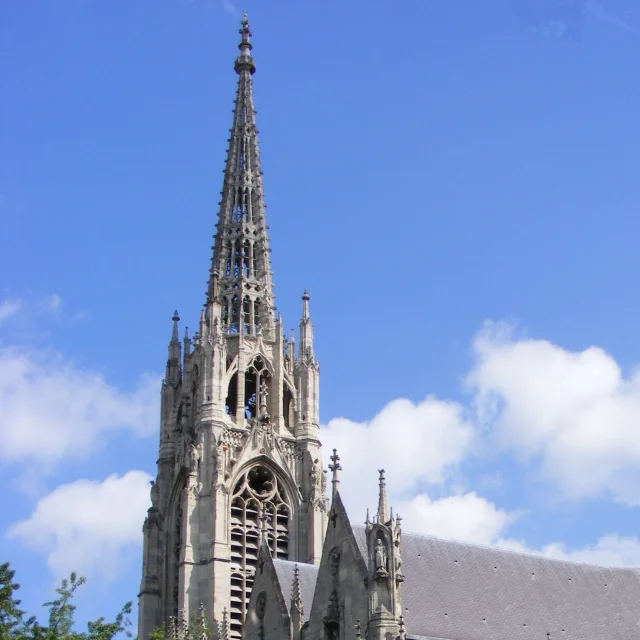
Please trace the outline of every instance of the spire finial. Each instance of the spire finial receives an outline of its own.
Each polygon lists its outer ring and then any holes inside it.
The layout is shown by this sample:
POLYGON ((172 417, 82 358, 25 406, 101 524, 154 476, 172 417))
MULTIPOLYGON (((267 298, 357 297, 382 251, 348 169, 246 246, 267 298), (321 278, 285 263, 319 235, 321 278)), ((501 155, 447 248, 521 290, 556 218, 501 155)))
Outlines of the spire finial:
POLYGON ((385 472, 382 468, 379 472, 379 496, 378 511, 377 515, 379 523, 384 524, 388 521, 388 513, 386 489, 385 472))
POLYGON ((179 338, 178 337, 178 323, 180 319, 177 309, 173 314, 172 319, 173 323, 172 338, 172 342, 177 342, 179 338))
MULTIPOLYGON (((170 350, 173 348, 175 352, 175 345, 179 343, 179 329, 178 325, 180 318, 177 309, 172 316, 173 327, 172 325, 172 335, 170 345, 170 350)), ((168 357, 177 357, 178 354, 172 351, 168 357)))
POLYGON ((302 296, 303 306, 303 312, 302 319, 304 320, 308 320, 309 318, 309 303, 310 297, 308 293, 307 289, 305 289, 302 296))
POLYGON ((248 70, 252 75, 255 71, 255 64, 250 54, 252 49, 252 44, 250 40, 252 35, 247 14, 245 11, 241 24, 241 28, 239 32, 241 36, 241 41, 238 46, 240 50, 240 54, 235 62, 235 69, 238 74, 242 73, 243 70, 248 70))
POLYGON ((332 473, 332 498, 335 499, 338 490, 338 486, 339 482, 338 473, 342 468, 339 462, 340 458, 337 453, 337 451, 334 447, 333 454, 330 458, 331 462, 329 469, 332 473))

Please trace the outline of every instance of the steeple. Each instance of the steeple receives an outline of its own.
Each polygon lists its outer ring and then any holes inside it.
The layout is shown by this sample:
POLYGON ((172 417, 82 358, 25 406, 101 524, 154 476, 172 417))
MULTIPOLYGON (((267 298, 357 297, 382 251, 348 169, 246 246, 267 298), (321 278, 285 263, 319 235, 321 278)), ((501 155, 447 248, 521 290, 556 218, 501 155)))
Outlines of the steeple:
POLYGON ((314 354, 308 294, 304 292, 299 345, 284 338, 282 317, 276 318, 273 300, 271 267, 252 87, 255 68, 249 23, 245 14, 240 29, 239 51, 234 66, 238 80, 206 298, 196 331, 179 339, 178 314, 174 314, 165 382, 162 387, 158 471, 152 491, 153 508, 148 514, 144 534, 144 561, 140 595, 139 638, 147 640, 152 631, 184 611, 189 621, 204 604, 207 619, 219 627, 219 640, 241 640, 256 568, 258 550, 280 560, 317 564, 321 562, 328 507, 319 433, 319 366, 314 354))
POLYGON ((235 60, 234 69, 239 76, 225 169, 207 296, 207 302, 220 304, 223 329, 229 334, 246 333, 255 336, 260 326, 266 337, 272 338, 274 326, 274 312, 271 270, 263 188, 253 96, 252 76, 256 68, 252 53, 250 24, 245 13, 240 30, 241 40, 239 44, 240 54, 235 60))

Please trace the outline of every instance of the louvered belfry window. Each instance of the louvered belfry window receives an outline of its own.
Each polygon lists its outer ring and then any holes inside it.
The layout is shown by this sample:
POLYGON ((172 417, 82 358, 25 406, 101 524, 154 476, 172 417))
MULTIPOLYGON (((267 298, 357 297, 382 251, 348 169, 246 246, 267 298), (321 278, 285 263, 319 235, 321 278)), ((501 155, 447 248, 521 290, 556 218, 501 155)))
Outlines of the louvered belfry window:
POLYGON ((236 483, 231 506, 231 580, 230 617, 231 637, 240 639, 257 565, 259 547, 260 527, 264 526, 267 541, 273 558, 289 560, 289 537, 290 509, 284 488, 274 473, 267 466, 259 465, 248 469, 236 483))

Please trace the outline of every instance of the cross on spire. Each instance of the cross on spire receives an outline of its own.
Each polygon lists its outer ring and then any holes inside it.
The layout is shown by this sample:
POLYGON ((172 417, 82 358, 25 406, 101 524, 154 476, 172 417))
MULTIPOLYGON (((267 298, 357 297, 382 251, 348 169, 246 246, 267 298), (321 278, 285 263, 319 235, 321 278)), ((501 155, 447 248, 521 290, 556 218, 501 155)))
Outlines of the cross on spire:
POLYGON ((333 454, 330 458, 331 462, 329 469, 332 473, 332 495, 333 499, 335 499, 338 489, 339 480, 338 476, 338 472, 342 470, 342 468, 339 462, 340 458, 337 453, 337 451, 334 447, 333 454))

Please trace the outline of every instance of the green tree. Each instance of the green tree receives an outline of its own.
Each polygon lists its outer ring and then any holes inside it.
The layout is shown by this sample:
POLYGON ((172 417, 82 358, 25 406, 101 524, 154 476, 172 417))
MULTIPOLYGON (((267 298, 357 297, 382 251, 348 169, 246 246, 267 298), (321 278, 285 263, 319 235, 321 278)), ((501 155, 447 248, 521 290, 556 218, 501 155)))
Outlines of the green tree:
POLYGON ((72 603, 77 591, 85 582, 85 578, 79 577, 73 572, 69 578, 62 581, 61 586, 56 589, 57 598, 44 604, 49 613, 46 626, 39 624, 34 615, 26 619, 24 611, 20 609, 20 601, 16 597, 16 592, 19 588, 19 584, 13 582, 15 573, 7 562, 0 566, 0 640, 112 640, 121 633, 131 638, 130 628, 131 602, 127 603, 111 622, 106 622, 104 618, 89 622, 86 633, 74 631, 76 606, 72 603))
POLYGON ((214 622, 213 627, 218 633, 215 633, 207 621, 206 614, 203 606, 201 604, 198 614, 192 617, 190 623, 182 617, 176 618, 172 617, 168 626, 164 625, 150 633, 148 640, 211 640, 214 638, 221 640, 225 640, 228 636, 228 623, 226 617, 226 610, 222 626, 214 622))

